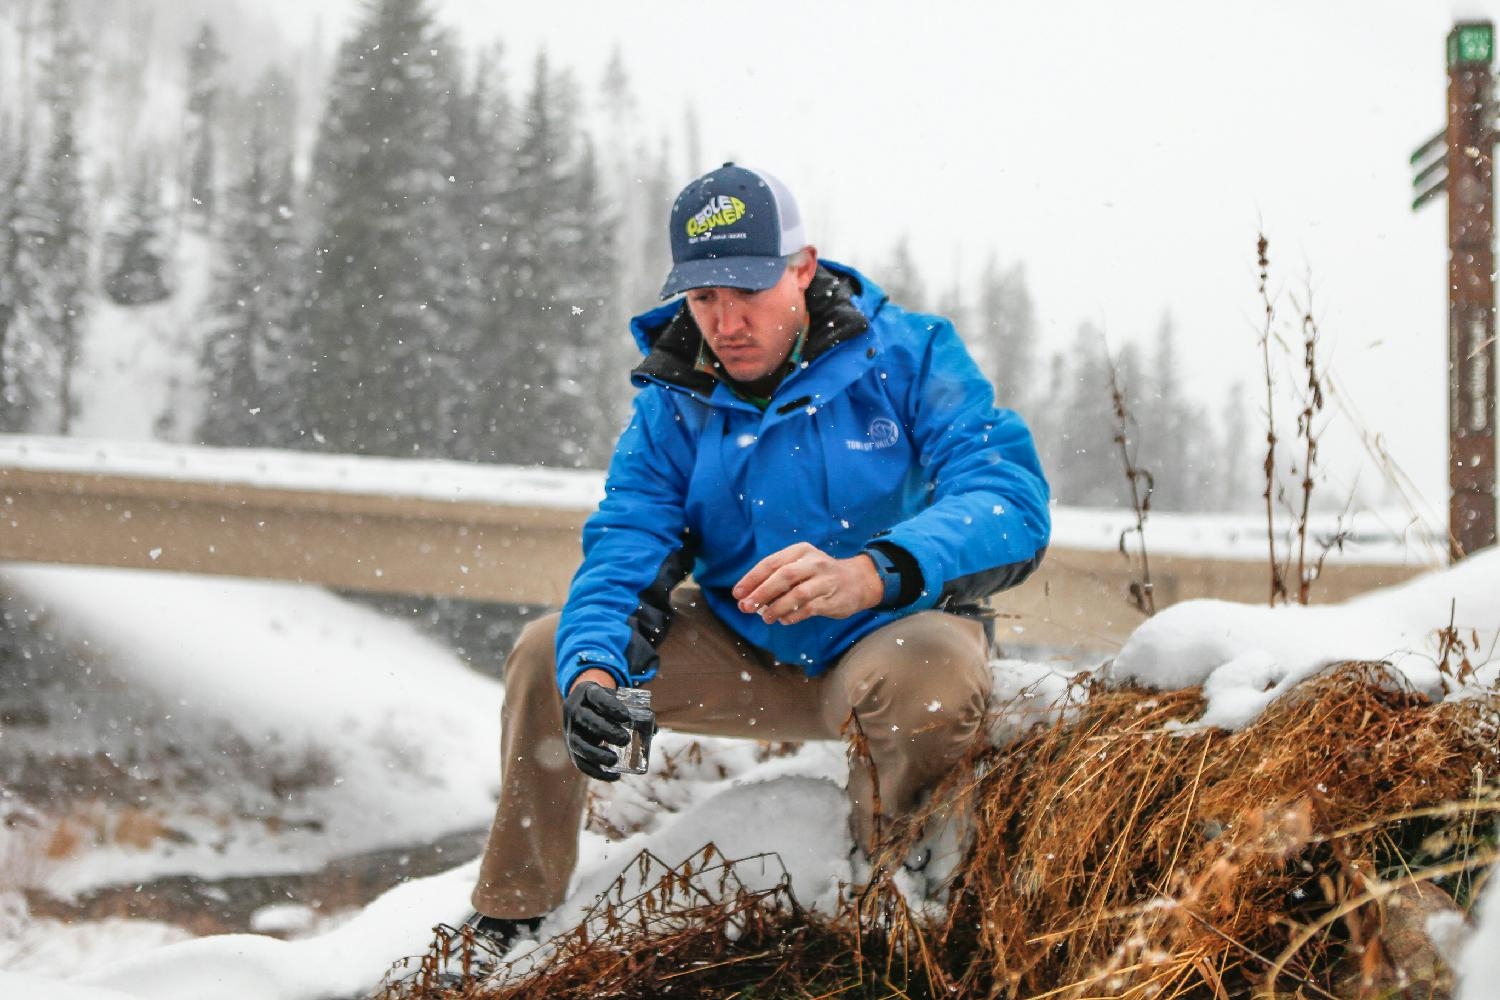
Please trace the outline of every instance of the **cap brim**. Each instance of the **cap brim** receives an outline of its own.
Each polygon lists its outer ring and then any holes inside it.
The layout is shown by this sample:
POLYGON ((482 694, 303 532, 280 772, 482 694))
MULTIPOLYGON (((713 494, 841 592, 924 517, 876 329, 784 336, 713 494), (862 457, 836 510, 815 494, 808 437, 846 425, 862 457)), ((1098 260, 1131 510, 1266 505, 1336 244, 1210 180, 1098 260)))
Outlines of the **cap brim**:
POLYGON ((659 296, 664 300, 689 289, 707 287, 724 287, 757 290, 768 289, 777 283, 787 268, 788 259, 784 257, 719 257, 684 262, 675 266, 669 274, 659 296))

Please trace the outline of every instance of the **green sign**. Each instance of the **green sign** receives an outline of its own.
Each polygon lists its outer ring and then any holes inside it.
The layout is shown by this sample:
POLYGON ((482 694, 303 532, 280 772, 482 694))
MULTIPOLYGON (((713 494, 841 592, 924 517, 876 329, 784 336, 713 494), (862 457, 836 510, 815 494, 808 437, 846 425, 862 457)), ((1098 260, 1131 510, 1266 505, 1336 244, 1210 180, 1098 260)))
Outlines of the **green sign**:
POLYGON ((1493 24, 1488 22, 1457 24, 1448 37, 1448 66, 1464 64, 1489 64, 1493 58, 1494 46, 1493 24))

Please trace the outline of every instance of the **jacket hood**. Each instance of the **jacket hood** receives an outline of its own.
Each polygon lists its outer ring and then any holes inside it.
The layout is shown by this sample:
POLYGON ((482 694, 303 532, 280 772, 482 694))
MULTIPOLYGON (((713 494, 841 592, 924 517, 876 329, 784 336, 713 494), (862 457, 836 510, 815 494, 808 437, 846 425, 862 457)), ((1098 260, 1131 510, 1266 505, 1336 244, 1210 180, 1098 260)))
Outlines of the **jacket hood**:
MULTIPOLYGON (((884 292, 855 269, 827 260, 821 261, 807 293, 810 327, 802 359, 810 361, 838 344, 865 334, 870 320, 887 300, 884 292)), ((667 303, 632 319, 631 332, 646 358, 631 372, 634 381, 657 380, 680 386, 705 395, 712 392, 717 380, 695 367, 704 339, 684 300, 667 303)))

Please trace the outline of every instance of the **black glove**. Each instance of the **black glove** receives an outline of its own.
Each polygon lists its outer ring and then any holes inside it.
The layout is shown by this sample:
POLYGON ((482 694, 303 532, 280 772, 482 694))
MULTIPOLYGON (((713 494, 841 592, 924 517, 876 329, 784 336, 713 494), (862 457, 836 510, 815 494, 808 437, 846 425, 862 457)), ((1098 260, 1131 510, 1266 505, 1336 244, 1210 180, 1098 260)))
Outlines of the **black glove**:
POLYGON ((630 742, 629 732, 625 727, 630 721, 630 715, 611 690, 593 681, 583 681, 572 688, 563 705, 563 719, 567 746, 577 768, 587 776, 604 781, 617 781, 621 776, 617 773, 604 770, 604 766, 616 764, 617 754, 601 744, 607 743, 622 747, 630 742))

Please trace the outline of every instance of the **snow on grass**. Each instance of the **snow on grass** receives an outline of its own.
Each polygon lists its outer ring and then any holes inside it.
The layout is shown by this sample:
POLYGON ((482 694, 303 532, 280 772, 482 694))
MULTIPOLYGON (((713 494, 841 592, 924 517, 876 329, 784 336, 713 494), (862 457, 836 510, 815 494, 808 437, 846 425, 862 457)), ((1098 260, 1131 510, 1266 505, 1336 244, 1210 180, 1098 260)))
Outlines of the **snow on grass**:
POLYGON ((1500 549, 1477 554, 1456 566, 1332 606, 1254 606, 1214 600, 1193 600, 1169 607, 1141 625, 1127 641, 1109 669, 1111 680, 1167 690, 1201 685, 1210 704, 1200 723, 1237 730, 1254 720, 1269 703, 1296 684, 1333 663, 1350 660, 1385 661, 1415 689, 1435 698, 1467 696, 1495 685, 1500 664, 1492 658, 1500 630, 1500 549), (1441 632, 1451 620, 1467 647, 1476 676, 1460 684, 1456 656, 1443 664, 1441 632))

